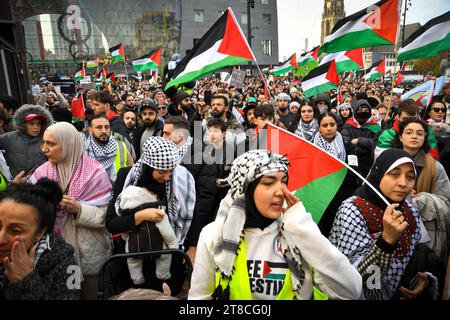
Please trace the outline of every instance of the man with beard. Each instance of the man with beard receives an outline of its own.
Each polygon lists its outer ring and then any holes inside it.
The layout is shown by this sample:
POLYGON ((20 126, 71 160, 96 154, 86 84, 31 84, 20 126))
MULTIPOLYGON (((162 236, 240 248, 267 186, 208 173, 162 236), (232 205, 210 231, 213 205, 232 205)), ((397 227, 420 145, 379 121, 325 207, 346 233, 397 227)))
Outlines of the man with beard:
MULTIPOLYGON (((225 124, 226 134, 225 139, 226 143, 230 144, 234 144, 238 148, 239 152, 245 152, 245 145, 246 135, 244 131, 244 127, 238 123, 236 119, 233 117, 232 113, 228 111, 228 102, 227 97, 221 94, 217 94, 212 97, 211 102, 211 106, 210 113, 212 118, 221 119, 225 124)), ((204 142, 208 144, 208 133, 207 131, 204 137, 204 142)), ((207 121, 205 118, 203 121, 203 128, 207 127, 207 121)))
POLYGON ((163 122, 158 119, 158 110, 156 105, 151 98, 144 98, 141 102, 139 107, 139 111, 142 125, 137 128, 134 134, 134 147, 136 154, 136 159, 139 159, 142 152, 142 147, 147 139, 152 136, 162 136, 163 126, 163 122))
POLYGON ((104 167, 109 176, 111 184, 114 184, 116 179, 118 170, 121 168, 131 166, 134 164, 133 159, 127 148, 125 143, 121 141, 116 141, 112 135, 111 137, 111 129, 110 124, 105 115, 101 114, 93 117, 90 123, 89 135, 85 141, 86 148, 85 150, 85 154, 101 163, 104 167))
POLYGON ((172 97, 173 105, 169 109, 169 113, 172 115, 181 115, 190 122, 195 113, 195 109, 193 105, 192 107, 191 99, 188 93, 182 90, 178 90, 172 97))
POLYGON ((137 121, 137 117, 135 112, 133 111, 126 111, 124 114, 124 123, 131 138, 132 140, 134 136, 134 132, 136 128, 137 121))
POLYGON ((251 98, 248 98, 247 102, 244 108, 243 109, 245 122, 244 123, 245 128, 248 129, 252 129, 256 128, 256 120, 254 116, 254 111, 257 106, 257 102, 255 98, 253 97, 249 97, 251 98))
POLYGON ((125 101, 125 107, 126 111, 135 111, 135 104, 136 104, 134 96, 130 94, 127 94, 123 100, 125 101))
POLYGON ((95 115, 104 114, 109 121, 112 131, 119 134, 128 141, 132 141, 128 134, 123 118, 115 112, 115 105, 113 96, 107 91, 101 91, 94 94, 93 100, 93 110, 95 115))
POLYGON ((294 115, 290 112, 289 107, 289 103, 291 99, 289 95, 283 92, 277 96, 277 112, 279 116, 280 120, 281 123, 288 129, 289 125, 294 118, 294 115))

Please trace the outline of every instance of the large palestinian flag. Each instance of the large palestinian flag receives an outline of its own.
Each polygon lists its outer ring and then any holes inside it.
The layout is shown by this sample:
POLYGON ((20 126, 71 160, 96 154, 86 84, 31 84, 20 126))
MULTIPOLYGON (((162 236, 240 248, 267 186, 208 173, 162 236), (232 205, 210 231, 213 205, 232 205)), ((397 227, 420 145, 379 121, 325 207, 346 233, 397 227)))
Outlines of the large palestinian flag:
POLYGON ((384 77, 386 73, 386 66, 385 59, 382 59, 382 60, 375 63, 370 67, 369 71, 364 77, 365 80, 371 82, 369 81, 374 81, 380 78, 380 77, 384 77))
POLYGON ((125 59, 124 49, 122 43, 120 43, 120 44, 110 48, 109 51, 111 54, 112 58, 112 62, 117 62, 124 61, 125 59))
POLYGON ((336 68, 336 62, 333 60, 329 62, 317 67, 310 72, 308 74, 302 81, 302 87, 304 94, 307 98, 337 88, 339 84, 339 77, 336 68))
POLYGON ((336 53, 332 53, 327 55, 321 60, 320 65, 322 65, 334 59, 336 63, 336 67, 338 74, 350 71, 358 70, 364 67, 362 47, 357 49, 349 50, 336 53))
POLYGON ((436 17, 429 21, 410 36, 405 42, 398 52, 398 61, 405 61, 436 56, 439 52, 450 49, 450 11, 448 11, 440 16, 436 17))
POLYGON ((227 10, 206 33, 197 43, 191 51, 182 61, 178 63, 173 75, 173 79, 166 85, 165 89, 180 84, 190 82, 223 67, 237 65, 252 60, 256 59, 230 7, 227 10))
POLYGON ((285 61, 278 66, 276 66, 271 70, 269 72, 274 75, 277 76, 284 74, 298 67, 296 55, 295 53, 292 55, 285 61))
POLYGON ((400 10, 401 0, 382 0, 337 22, 330 35, 326 37, 320 49, 320 53, 325 52, 330 53, 343 51, 352 49, 383 45, 393 45, 396 41, 399 23, 400 10))
POLYGON ((297 75, 304 76, 307 74, 313 69, 318 66, 318 54, 320 47, 321 46, 317 46, 310 51, 306 52, 299 56, 298 63, 298 68, 296 72, 293 74, 297 75))
POLYGON ((161 48, 156 48, 147 54, 139 58, 132 61, 133 67, 133 71, 138 72, 136 71, 141 71, 153 69, 157 69, 161 63, 161 48))
POLYGON ((275 126, 268 124, 267 129, 267 149, 286 156, 290 160, 288 190, 295 191, 295 195, 302 201, 307 211, 311 213, 313 220, 318 224, 325 210, 339 189, 347 173, 347 168, 345 164, 320 148, 292 133, 275 126))

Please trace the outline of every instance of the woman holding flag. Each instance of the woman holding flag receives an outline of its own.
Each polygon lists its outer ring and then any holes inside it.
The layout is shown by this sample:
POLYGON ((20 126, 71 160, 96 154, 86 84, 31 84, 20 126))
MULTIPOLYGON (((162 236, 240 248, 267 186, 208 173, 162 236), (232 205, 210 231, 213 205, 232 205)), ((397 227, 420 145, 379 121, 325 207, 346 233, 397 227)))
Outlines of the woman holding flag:
POLYGON ((288 191, 287 186, 289 160, 283 156, 264 150, 252 150, 235 159, 228 178, 230 189, 226 197, 221 202, 216 220, 205 227, 200 235, 188 299, 245 300, 263 300, 356 299, 360 297, 362 287, 360 275, 343 254, 338 250, 322 235, 301 201, 288 191), (288 206, 285 210, 285 201, 288 206))
POLYGON ((412 261, 413 253, 421 238, 420 219, 417 209, 407 198, 413 189, 417 175, 413 159, 407 152, 397 149, 387 149, 377 159, 370 170, 367 180, 370 184, 366 183, 356 190, 352 196, 343 202, 336 216, 329 240, 343 253, 348 257, 351 263, 357 267, 363 279, 363 291, 365 299, 374 300, 387 300, 395 298, 406 299, 416 298, 432 287, 435 277, 423 272, 414 273, 412 281, 406 281, 405 277, 408 264, 412 261))

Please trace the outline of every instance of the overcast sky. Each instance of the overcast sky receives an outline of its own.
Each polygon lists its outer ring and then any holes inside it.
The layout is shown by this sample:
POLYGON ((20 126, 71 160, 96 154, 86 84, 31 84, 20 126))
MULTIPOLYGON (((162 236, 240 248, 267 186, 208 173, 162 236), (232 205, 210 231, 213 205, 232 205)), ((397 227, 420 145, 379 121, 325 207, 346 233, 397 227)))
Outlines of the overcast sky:
MULTIPOLYGON (((305 46, 305 38, 308 38, 308 51, 320 43, 321 21, 323 10, 324 0, 277 0, 278 14, 279 54, 279 60, 283 61, 293 53, 302 53, 305 46)), ((407 13, 406 20, 406 24, 420 22, 422 25, 432 18, 442 14, 450 9, 450 0, 411 0, 412 5, 407 13)), ((346 14, 347 16, 367 7, 377 2, 377 0, 344 0, 346 14)))

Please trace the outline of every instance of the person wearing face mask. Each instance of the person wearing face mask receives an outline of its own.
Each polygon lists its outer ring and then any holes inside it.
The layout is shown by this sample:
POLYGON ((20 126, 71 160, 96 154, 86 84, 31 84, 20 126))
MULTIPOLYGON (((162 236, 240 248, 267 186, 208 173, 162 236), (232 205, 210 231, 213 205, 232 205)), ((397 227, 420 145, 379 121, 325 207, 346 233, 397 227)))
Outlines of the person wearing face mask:
POLYGON ((362 286, 360 275, 344 256, 323 236, 302 203, 287 188, 289 160, 283 156, 264 150, 252 150, 240 156, 234 160, 228 179, 230 186, 227 196, 222 200, 216 219, 202 230, 198 243, 197 252, 188 299, 197 300, 292 300, 356 299, 360 297, 362 286), (288 208, 284 207, 285 200, 288 208))
MULTIPOLYGON (((367 175, 373 162, 373 151, 375 147, 376 135, 381 129, 380 125, 372 118, 370 105, 368 101, 363 99, 360 99, 352 103, 353 117, 348 118, 341 131, 347 154, 347 162, 363 176, 367 175)), ((354 178, 354 183, 358 184, 360 181, 354 178)))

